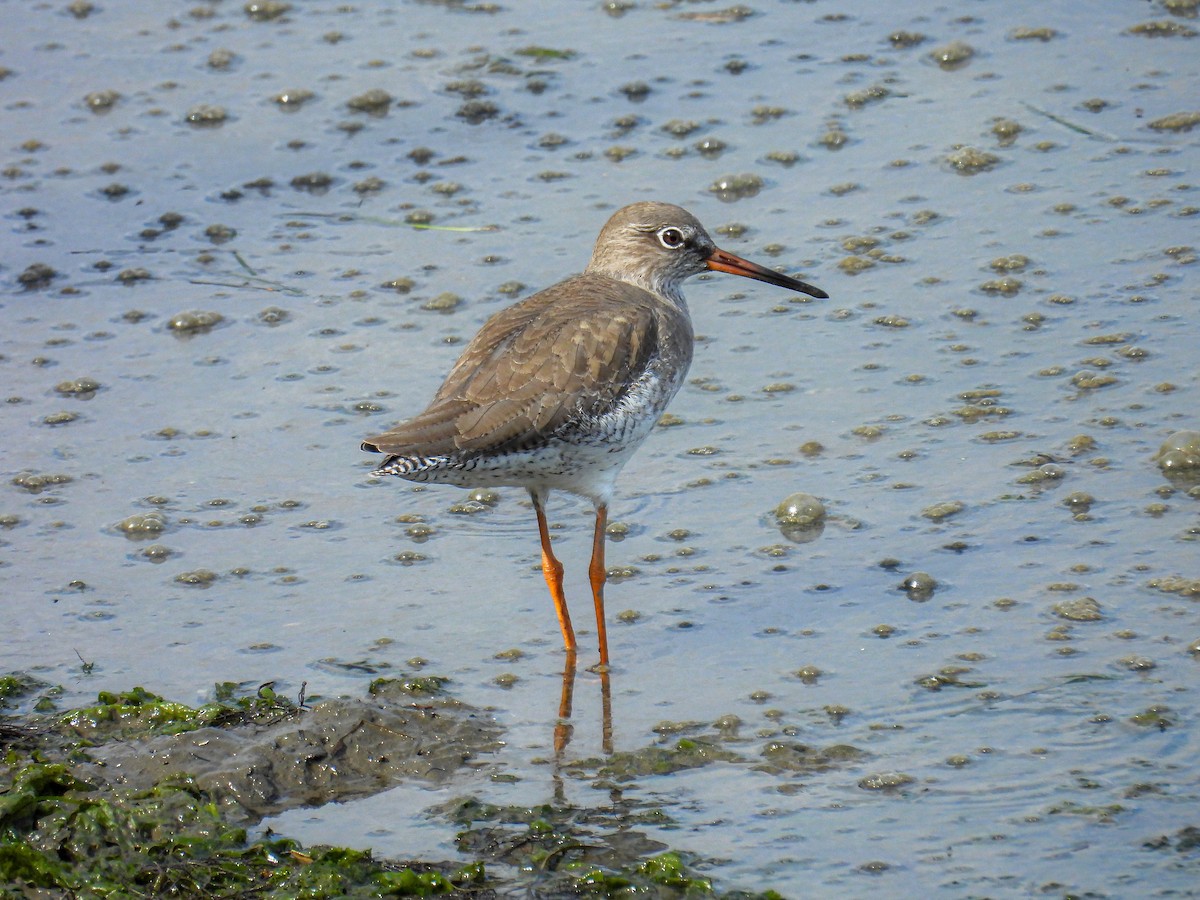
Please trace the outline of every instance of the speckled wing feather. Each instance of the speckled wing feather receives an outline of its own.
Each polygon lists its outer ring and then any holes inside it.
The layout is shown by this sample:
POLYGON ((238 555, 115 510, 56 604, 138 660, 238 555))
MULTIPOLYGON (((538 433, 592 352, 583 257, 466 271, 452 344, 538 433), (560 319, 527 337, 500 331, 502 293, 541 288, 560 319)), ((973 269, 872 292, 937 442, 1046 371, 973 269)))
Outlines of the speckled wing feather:
POLYGON ((381 435, 367 440, 363 447, 395 456, 469 455, 508 448, 534 448, 574 418, 599 415, 614 404, 645 369, 657 339, 658 315, 665 311, 663 302, 641 288, 600 275, 582 274, 535 295, 494 315, 466 348, 426 411, 381 435), (567 291, 573 302, 563 305, 561 291, 567 291))

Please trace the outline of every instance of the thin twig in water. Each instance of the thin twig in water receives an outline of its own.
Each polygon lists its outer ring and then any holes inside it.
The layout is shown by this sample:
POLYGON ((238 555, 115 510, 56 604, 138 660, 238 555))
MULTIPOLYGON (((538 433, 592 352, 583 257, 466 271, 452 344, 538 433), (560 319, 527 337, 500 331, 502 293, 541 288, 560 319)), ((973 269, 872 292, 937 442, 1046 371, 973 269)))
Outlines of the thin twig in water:
POLYGON ((248 264, 237 250, 233 250, 232 254, 239 264, 252 276, 257 277, 258 273, 248 264))
POLYGON ((455 226, 414 223, 374 216, 366 216, 354 214, 340 213, 297 212, 285 214, 291 218, 302 217, 325 218, 339 219, 345 221, 355 221, 394 227, 405 227, 417 230, 427 230, 460 233, 473 233, 494 232, 499 230, 499 226, 495 225, 471 226, 455 226))
POLYGON ((1035 106, 1023 100, 1021 104, 1031 111, 1067 128, 1078 133, 1091 137, 1111 142, 1116 141, 1115 137, 1091 130, 1041 108, 1035 106))
POLYGON ((229 288, 243 288, 261 290, 269 292, 281 292, 296 296, 302 296, 304 291, 264 279, 257 278, 255 279, 246 279, 239 283, 218 282, 209 280, 195 279, 189 279, 189 283, 200 285, 215 286, 229 288), (253 281, 263 282, 259 284, 250 283, 253 281))

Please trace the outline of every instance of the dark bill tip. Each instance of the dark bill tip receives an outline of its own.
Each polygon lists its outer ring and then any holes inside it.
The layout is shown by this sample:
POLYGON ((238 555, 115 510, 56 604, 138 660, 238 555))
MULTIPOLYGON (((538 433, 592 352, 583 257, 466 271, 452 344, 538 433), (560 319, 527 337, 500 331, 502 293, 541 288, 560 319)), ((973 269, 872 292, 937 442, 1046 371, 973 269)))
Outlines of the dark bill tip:
POLYGON ((708 269, 750 278, 770 284, 806 294, 819 299, 827 299, 829 294, 818 288, 717 248, 709 256, 706 262, 708 269))

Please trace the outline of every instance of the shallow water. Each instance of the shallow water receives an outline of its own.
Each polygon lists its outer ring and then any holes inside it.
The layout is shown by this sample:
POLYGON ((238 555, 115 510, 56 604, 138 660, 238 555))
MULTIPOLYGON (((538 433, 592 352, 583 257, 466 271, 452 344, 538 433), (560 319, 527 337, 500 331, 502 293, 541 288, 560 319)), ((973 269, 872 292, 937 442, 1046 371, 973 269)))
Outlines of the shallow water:
MULTIPOLYGON (((424 811, 459 792, 501 803, 608 805, 609 788, 579 761, 605 751, 599 677, 578 672, 569 746, 552 766, 563 659, 540 572, 531 509, 515 489, 487 513, 451 513, 464 491, 371 481, 358 440, 421 408, 465 341, 494 309, 581 268, 608 212, 637 198, 673 201, 694 211, 728 250, 796 273, 832 294, 821 303, 717 275, 687 287, 700 344, 672 426, 659 428, 626 471, 611 516, 630 530, 608 546, 609 564, 637 570, 611 585, 611 629, 611 744, 620 752, 679 739, 658 724, 740 718, 743 761, 636 779, 625 791, 665 809, 677 824, 651 836, 695 855, 721 888, 775 888, 788 895, 1183 894, 1195 888, 1196 854, 1174 850, 1174 834, 1197 823, 1196 639, 1197 481, 1168 482, 1152 457, 1169 434, 1197 426, 1196 134, 1150 125, 1196 108, 1197 37, 1129 33, 1148 20, 1198 30, 1157 4, 1043 5, 909 4, 901 9, 765 2, 739 22, 696 21, 709 4, 638 5, 617 16, 594 4, 559 4, 560 15, 415 2, 391 10, 307 2, 276 21, 256 22, 232 2, 147 12, 143 4, 105 4, 78 18, 66 6, 2 4, 4 150, 0 365, 4 380, 4 666, 65 685, 69 702, 138 683, 182 701, 207 697, 214 681, 275 681, 279 691, 360 695, 371 677, 415 668, 448 676, 456 696, 493 709, 507 744, 473 779, 434 791, 407 786, 360 801, 279 815, 268 824, 302 839, 373 847, 379 854, 453 856, 454 827, 424 811), (821 772, 766 771, 753 763, 773 740, 858 747, 865 758, 821 772), (805 544, 781 535, 770 511, 796 490, 822 498, 830 520, 805 544), (754 195, 722 200, 709 185, 746 172, 763 179, 754 195), (961 175, 948 160, 963 145, 995 155, 991 169, 961 175), (378 87, 396 98, 383 116, 352 111, 346 101, 378 87), (957 39, 976 51, 963 67, 946 71, 929 54, 957 39), (210 331, 175 332, 171 319, 194 309, 223 317, 210 331), (135 541, 118 524, 158 509, 163 532, 135 541), (1090 596, 1100 604, 1095 621, 1064 620, 1054 605, 1090 596), (938 581, 930 599, 911 600, 898 585, 917 571, 938 581), (225 107, 225 123, 201 128, 185 121, 200 103, 225 107), (494 103, 494 115, 475 124, 458 114, 469 98, 494 103), (888 792, 863 788, 864 779, 894 772, 912 780, 888 792), (286 112, 271 97, 303 87, 316 96, 286 112), (91 112, 84 96, 109 89, 121 95, 107 112, 91 112), (27 290, 18 278, 37 262, 58 275, 27 290), (418 542, 396 516, 420 516, 435 532, 418 542), (447 291, 462 300, 449 314, 421 308, 447 291), (92 396, 55 389, 83 377, 100 384, 92 396), (1173 575, 1191 580, 1191 595, 1153 587, 1173 575), (291 185, 312 172, 331 176, 324 190, 291 185), (941 521, 922 513, 947 501, 964 507, 941 521), (993 131, 998 119, 1021 126, 1011 145, 993 131), (888 41, 899 30, 927 35, 913 47, 888 41), (1018 28, 1054 28, 1047 40, 1013 36, 1018 28), (1087 512, 1064 502, 1075 491, 1093 496, 1087 512), (413 216, 463 231, 415 230, 413 216), (853 275, 848 256, 876 263, 853 275)), ((596 660, 586 604, 587 506, 561 496, 552 506, 586 667, 596 660)))

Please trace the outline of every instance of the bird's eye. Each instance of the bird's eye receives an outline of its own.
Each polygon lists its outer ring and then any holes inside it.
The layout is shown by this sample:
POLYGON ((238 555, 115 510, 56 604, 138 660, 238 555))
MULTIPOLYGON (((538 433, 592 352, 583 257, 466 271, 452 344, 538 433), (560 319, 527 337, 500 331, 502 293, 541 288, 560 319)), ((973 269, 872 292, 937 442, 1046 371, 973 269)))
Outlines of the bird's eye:
POLYGON ((684 234, 679 228, 673 227, 665 227, 657 233, 658 239, 663 246, 669 249, 674 249, 678 248, 684 244, 686 239, 684 234))

